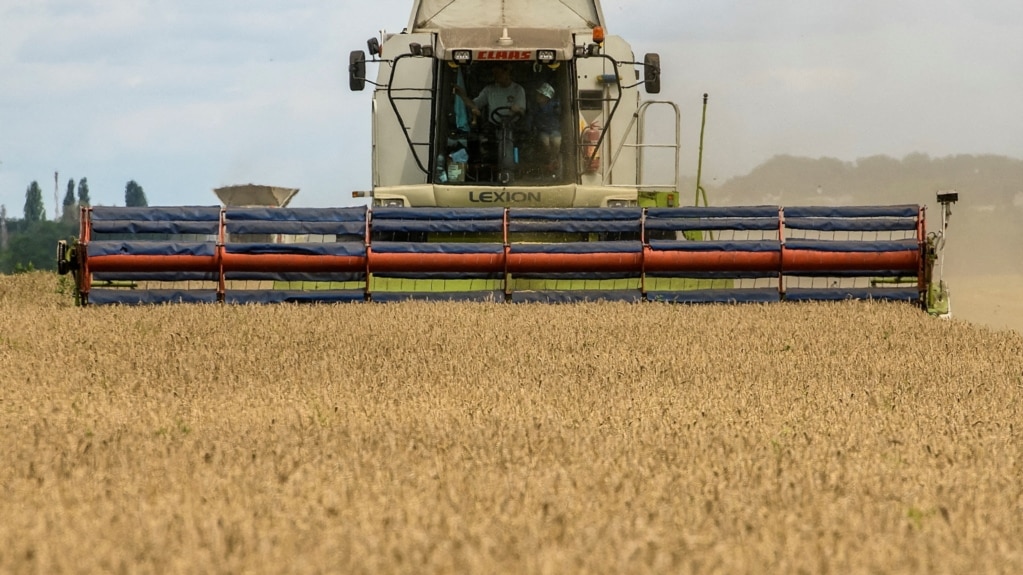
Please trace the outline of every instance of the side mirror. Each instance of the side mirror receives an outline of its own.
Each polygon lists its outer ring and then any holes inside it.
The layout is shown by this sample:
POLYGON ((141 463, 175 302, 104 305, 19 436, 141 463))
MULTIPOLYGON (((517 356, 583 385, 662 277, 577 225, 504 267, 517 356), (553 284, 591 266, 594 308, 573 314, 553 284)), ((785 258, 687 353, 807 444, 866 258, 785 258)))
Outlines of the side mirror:
POLYGON ((644 79, 645 91, 650 94, 659 94, 661 85, 660 78, 661 72, 659 55, 655 53, 647 53, 644 58, 644 79))
POLYGON ((377 38, 374 37, 367 40, 367 48, 370 55, 375 57, 380 54, 380 44, 377 38))
POLYGON ((351 91, 360 91, 364 90, 366 82, 366 64, 365 66, 366 57, 365 52, 361 50, 357 50, 350 53, 349 76, 349 83, 351 91))

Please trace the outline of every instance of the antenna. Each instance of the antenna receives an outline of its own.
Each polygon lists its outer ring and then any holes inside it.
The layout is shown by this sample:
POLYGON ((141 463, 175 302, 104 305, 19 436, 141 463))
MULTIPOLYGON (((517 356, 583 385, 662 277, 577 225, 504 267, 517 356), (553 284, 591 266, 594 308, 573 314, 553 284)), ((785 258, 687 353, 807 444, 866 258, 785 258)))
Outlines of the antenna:
POLYGON ((54 175, 54 221, 60 221, 61 217, 60 211, 61 205, 58 193, 58 188, 59 172, 55 170, 54 175))

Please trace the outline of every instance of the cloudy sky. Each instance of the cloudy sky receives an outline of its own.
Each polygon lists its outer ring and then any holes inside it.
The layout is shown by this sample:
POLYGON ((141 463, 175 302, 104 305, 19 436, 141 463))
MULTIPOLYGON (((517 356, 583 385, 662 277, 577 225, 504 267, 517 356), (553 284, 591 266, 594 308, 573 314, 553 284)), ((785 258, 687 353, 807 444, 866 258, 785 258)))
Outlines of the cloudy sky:
MULTIPOLYGON (((369 189, 370 94, 347 91, 347 54, 383 29, 398 32, 407 24, 412 0, 0 0, 0 201, 12 216, 21 217, 26 187, 35 179, 43 186, 47 215, 53 216, 53 173, 59 171, 61 198, 68 179, 88 177, 93 203, 123 204, 125 183, 132 178, 143 185, 151 205, 216 204, 213 187, 250 182, 302 188, 293 206, 351 205, 351 191, 369 189)), ((881 153, 898 158, 917 151, 936 156, 991 153, 1023 158, 1023 4, 1017 0, 604 0, 608 32, 628 38, 637 53, 660 52, 664 74, 662 96, 679 102, 683 113, 683 173, 694 173, 702 93, 710 93, 704 174, 711 181, 742 175, 777 153, 852 160, 881 153)))

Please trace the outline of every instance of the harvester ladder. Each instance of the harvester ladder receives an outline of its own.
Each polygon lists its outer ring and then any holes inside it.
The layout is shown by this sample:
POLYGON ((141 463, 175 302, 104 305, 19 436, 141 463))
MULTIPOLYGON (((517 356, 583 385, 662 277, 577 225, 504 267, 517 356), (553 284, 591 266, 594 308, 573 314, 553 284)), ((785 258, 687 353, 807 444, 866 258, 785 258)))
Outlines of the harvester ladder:
MULTIPOLYGON (((609 164, 606 173, 612 173, 622 151, 625 147, 637 149, 636 158, 636 167, 637 185, 640 191, 648 191, 653 190, 662 191, 666 189, 678 193, 680 178, 680 161, 681 143, 680 110, 675 102, 660 100, 651 100, 642 103, 632 117, 624 133, 629 134, 635 129, 636 136, 635 143, 629 143, 628 138, 623 138, 615 151, 609 164), (674 117, 674 143, 645 143, 645 129, 646 113, 651 106, 669 107, 674 117), (652 148, 674 149, 673 178, 672 183, 649 183, 645 181, 644 164, 644 150, 652 148)), ((634 187, 630 185, 616 184, 611 187, 634 187)))
MULTIPOLYGON (((396 82, 396 71, 398 62, 405 58, 412 58, 411 54, 397 56, 391 64, 390 77, 386 87, 387 98, 406 140, 408 147, 417 166, 424 174, 429 175, 432 167, 432 144, 430 140, 424 141, 414 141, 410 133, 411 127, 405 120, 398 103, 403 101, 422 102, 436 102, 436 92, 434 88, 408 87, 394 87, 396 82), (426 148, 426 163, 421 156, 419 148, 426 148), (395 95, 399 91, 403 95, 395 95)), ((435 132, 435 120, 431 114, 429 135, 435 132)))

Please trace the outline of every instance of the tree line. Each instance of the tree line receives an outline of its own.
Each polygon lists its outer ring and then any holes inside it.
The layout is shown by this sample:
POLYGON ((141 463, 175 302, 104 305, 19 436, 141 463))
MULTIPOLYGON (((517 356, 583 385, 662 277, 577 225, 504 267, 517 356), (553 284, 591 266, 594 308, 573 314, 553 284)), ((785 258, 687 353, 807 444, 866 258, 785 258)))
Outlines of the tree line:
MULTIPOLYGON (((23 218, 8 218, 6 206, 0 207, 0 273, 7 274, 33 270, 56 270, 56 245, 58 241, 77 237, 80 208, 92 206, 88 181, 84 176, 77 182, 73 179, 68 180, 59 218, 48 219, 44 207, 42 190, 37 180, 32 182, 26 188, 23 218)), ((125 186, 125 205, 132 207, 147 207, 148 203, 143 187, 132 179, 125 186)))
POLYGON ((931 158, 928 154, 914 153, 899 159, 881 155, 846 161, 824 157, 816 159, 786 155, 778 155, 762 163, 746 175, 730 179, 715 189, 710 199, 710 204, 748 205, 758 203, 789 205, 806 205, 814 203, 857 204, 933 203, 935 191, 954 189, 961 194, 961 209, 986 205, 1017 211, 1023 201, 1023 160, 994 155, 957 155, 931 158))
MULTIPOLYGON (((925 154, 911 154, 900 159, 883 156, 871 156, 851 162, 830 158, 813 158, 779 155, 764 162, 745 175, 732 178, 717 186, 705 185, 711 205, 852 205, 909 203, 934 205, 934 192, 954 188, 961 194, 955 217, 956 225, 975 234, 980 230, 990 238, 996 250, 1023 245, 1023 160, 994 155, 961 155, 933 158, 925 154)), ((46 220, 39 183, 33 181, 26 192, 24 219, 0 220, 0 273, 11 273, 19 269, 54 269, 56 241, 78 236, 78 207, 90 205, 88 181, 83 177, 79 182, 69 181, 63 203, 64 212, 59 221, 46 220)), ((125 185, 125 206, 147 206, 144 190, 133 180, 125 185)), ((691 177, 683 184, 682 197, 691 200, 688 190, 696 188, 691 177)))

